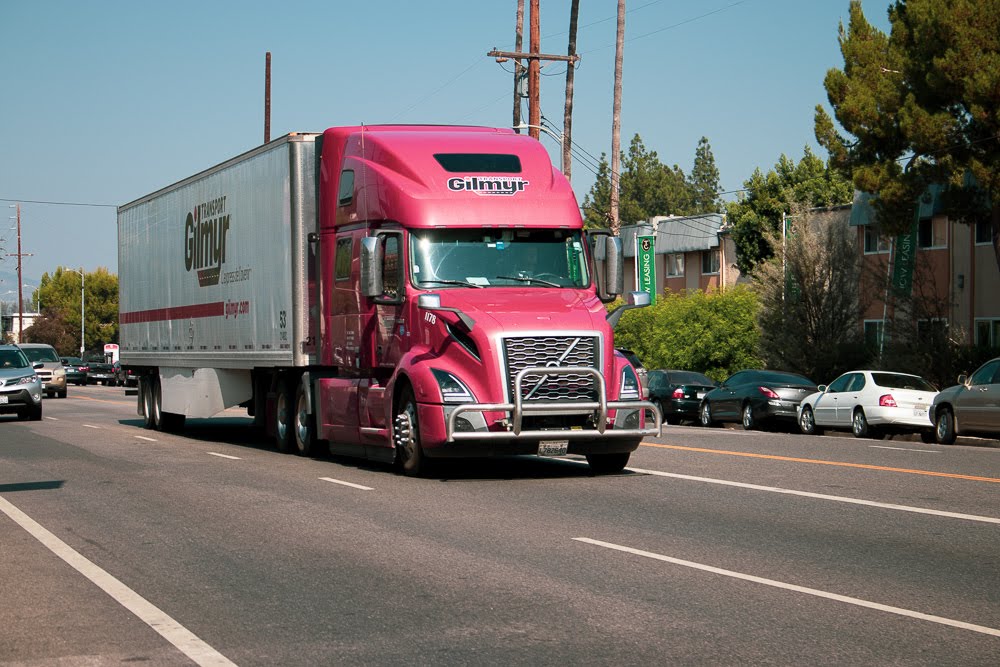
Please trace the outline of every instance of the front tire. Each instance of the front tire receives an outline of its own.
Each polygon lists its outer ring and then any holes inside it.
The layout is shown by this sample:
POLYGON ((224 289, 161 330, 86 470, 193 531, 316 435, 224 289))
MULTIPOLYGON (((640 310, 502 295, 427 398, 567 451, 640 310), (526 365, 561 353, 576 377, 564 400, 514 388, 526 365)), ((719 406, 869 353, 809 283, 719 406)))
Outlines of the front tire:
POLYGON ((699 413, 699 422, 704 427, 709 427, 713 426, 713 421, 712 412, 710 404, 707 401, 702 403, 699 413))
POLYGON ((752 405, 748 402, 743 405, 741 423, 744 430, 753 430, 757 424, 753 413, 752 405))
POLYGON ((630 458, 630 452, 622 453, 588 454, 586 456, 590 469, 596 475, 602 475, 619 473, 625 468, 630 458))
POLYGON ((808 435, 821 435, 821 429, 816 425, 814 412, 810 406, 804 406, 799 417, 799 426, 802 433, 808 435))
POLYGON ((944 445, 950 445, 955 442, 957 433, 956 432, 954 416, 952 410, 946 407, 940 410, 936 416, 935 427, 935 437, 938 443, 944 445))
POLYGON ((396 452, 395 463, 400 472, 408 476, 421 476, 427 473, 428 464, 420 443, 420 436, 416 402, 411 388, 407 387, 401 393, 394 416, 393 425, 394 444, 396 452))

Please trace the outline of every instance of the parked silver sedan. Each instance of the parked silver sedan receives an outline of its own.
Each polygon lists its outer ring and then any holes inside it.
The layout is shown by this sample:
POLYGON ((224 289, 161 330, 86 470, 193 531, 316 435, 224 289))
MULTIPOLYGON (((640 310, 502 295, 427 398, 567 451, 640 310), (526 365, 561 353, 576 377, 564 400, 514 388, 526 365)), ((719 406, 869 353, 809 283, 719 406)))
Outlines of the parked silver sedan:
POLYGON ((824 427, 850 429, 856 437, 882 438, 887 432, 919 432, 924 442, 933 442, 933 425, 929 416, 929 409, 938 391, 934 386, 919 376, 885 371, 858 370, 843 374, 826 387, 820 386, 820 391, 804 398, 798 407, 798 422, 802 433, 817 435, 824 427))
POLYGON ((935 426, 936 441, 942 444, 952 444, 958 435, 978 434, 993 437, 1000 436, 1000 358, 996 358, 985 363, 970 376, 960 375, 958 379, 959 384, 942 390, 933 402, 931 413, 935 426))

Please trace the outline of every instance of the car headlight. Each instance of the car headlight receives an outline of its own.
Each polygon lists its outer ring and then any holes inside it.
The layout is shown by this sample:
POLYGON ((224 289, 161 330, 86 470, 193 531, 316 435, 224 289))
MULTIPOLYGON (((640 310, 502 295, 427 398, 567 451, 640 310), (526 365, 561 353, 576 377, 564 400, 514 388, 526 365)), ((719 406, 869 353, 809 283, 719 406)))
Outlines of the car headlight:
POLYGON ((66 372, 64 368, 59 368, 54 371, 53 374, 54 377, 63 376, 65 376, 66 372))
POLYGON ((38 375, 29 375, 31 376, 26 376, 19 379, 14 383, 19 385, 24 384, 30 384, 38 381, 38 375))
POLYGON ((443 402, 448 403, 470 403, 475 402, 475 398, 467 386, 450 373, 442 370, 435 369, 431 369, 433 375, 439 386, 443 402))
POLYGON ((626 366, 623 370, 621 382, 620 399, 624 401, 633 400, 640 400, 641 393, 641 389, 639 381, 634 371, 630 366, 626 366))

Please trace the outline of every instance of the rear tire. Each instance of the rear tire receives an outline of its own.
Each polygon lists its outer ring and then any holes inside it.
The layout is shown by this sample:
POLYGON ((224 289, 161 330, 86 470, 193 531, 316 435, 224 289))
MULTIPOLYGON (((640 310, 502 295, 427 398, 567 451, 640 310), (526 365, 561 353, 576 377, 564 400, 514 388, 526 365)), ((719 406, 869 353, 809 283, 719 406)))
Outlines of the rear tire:
POLYGON ((294 396, 290 383, 282 377, 278 379, 277 394, 275 402, 275 443, 278 451, 284 453, 291 453, 294 449, 294 421, 293 404, 294 396))
POLYGON ((954 416, 950 408, 946 407, 937 412, 935 424, 935 437, 938 443, 944 445, 950 445, 954 443, 956 439, 956 433, 954 416))
POLYGON ((145 377, 142 381, 141 389, 143 412, 143 424, 145 429, 152 430, 156 430, 160 427, 156 417, 156 411, 154 405, 155 398, 154 393, 154 389, 158 384, 158 377, 150 375, 145 377))
POLYGON ((301 456, 313 456, 318 452, 315 421, 315 415, 309 414, 308 396, 300 381, 296 390, 296 405, 293 421, 294 441, 296 453, 301 456))
POLYGON ((868 423, 863 409, 858 408, 853 412, 852 423, 852 432, 855 438, 865 438, 874 437, 873 430, 868 423))
POLYGON ((595 475, 602 475, 620 473, 626 466, 630 457, 630 452, 622 453, 588 454, 586 457, 591 470, 595 475))
POLYGON ((743 405, 741 413, 741 423, 744 430, 753 430, 757 424, 753 414, 753 409, 751 404, 748 402, 743 405))

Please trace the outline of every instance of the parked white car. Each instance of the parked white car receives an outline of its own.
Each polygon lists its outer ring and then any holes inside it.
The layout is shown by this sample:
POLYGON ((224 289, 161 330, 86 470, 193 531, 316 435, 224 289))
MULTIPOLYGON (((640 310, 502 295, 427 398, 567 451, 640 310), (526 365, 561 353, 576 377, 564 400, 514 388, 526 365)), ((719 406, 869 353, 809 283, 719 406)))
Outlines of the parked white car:
POLYGON ((827 386, 820 386, 819 391, 804 398, 798 406, 798 422, 802 432, 808 434, 820 434, 823 428, 850 429, 856 437, 882 438, 888 432, 920 432, 923 442, 934 442, 933 424, 929 410, 938 391, 934 386, 919 376, 885 371, 858 370, 843 374, 827 386))

